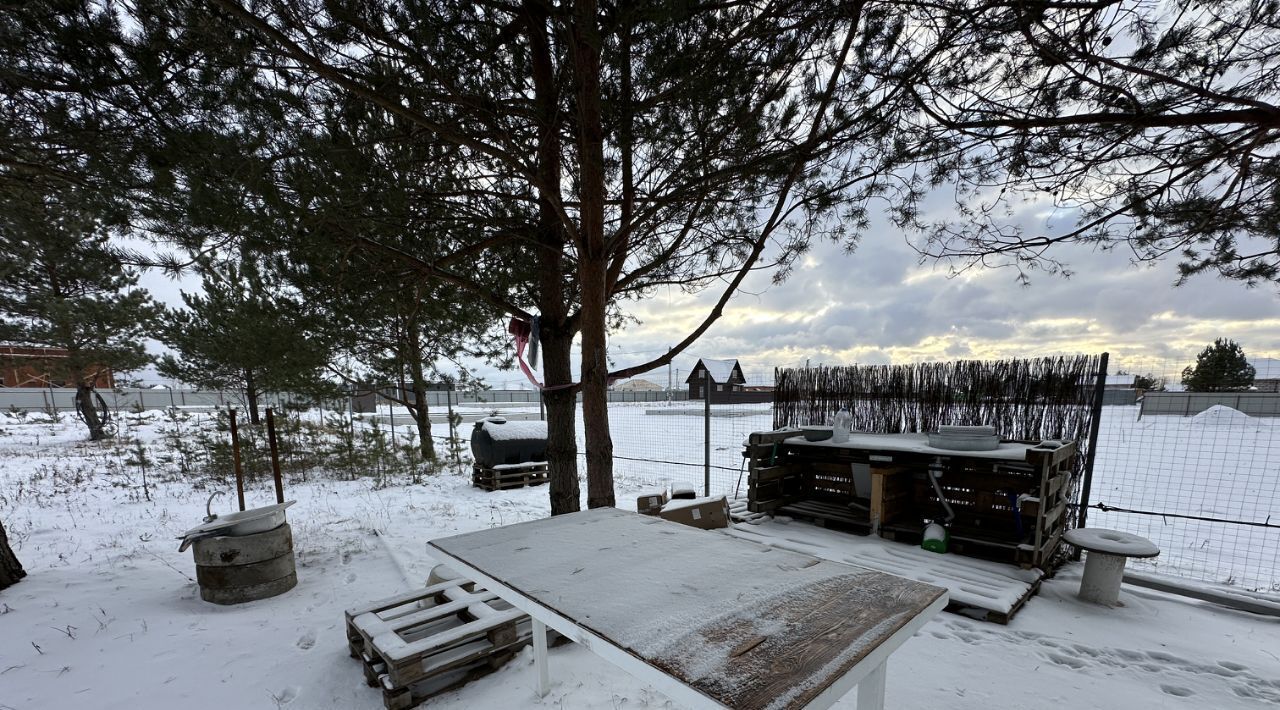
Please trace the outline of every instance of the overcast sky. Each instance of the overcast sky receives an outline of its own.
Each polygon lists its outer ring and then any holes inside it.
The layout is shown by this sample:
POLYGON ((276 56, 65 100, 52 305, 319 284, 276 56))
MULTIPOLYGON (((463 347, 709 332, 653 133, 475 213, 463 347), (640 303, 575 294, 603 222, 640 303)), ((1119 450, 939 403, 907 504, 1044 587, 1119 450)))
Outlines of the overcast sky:
MULTIPOLYGON (((1176 265, 1166 262, 1154 268, 1134 267, 1120 252, 1096 253, 1079 247, 1064 253, 1075 272, 1071 279, 1036 273, 1029 287, 1020 286, 1009 269, 976 270, 951 279, 945 266, 917 264, 916 254, 900 235, 870 234, 851 256, 829 243, 815 248, 784 284, 769 288, 767 277, 757 276, 732 302, 724 317, 677 363, 686 373, 697 356, 738 358, 748 373, 810 361, 830 364, 907 362, 962 358, 1017 357, 1109 351, 1121 365, 1156 369, 1164 361, 1176 369, 1217 336, 1238 340, 1249 354, 1280 354, 1280 301, 1273 290, 1252 289, 1205 274, 1175 289, 1176 265)), ((644 323, 613 336, 616 364, 631 364, 675 341, 709 310, 714 297, 661 293, 647 302, 632 304, 628 310, 644 323)))
MULTIPOLYGON (((1012 268, 974 269, 954 278, 947 263, 921 263, 902 233, 883 224, 874 226, 851 255, 834 243, 817 244, 785 283, 773 287, 768 273, 753 274, 717 324, 675 364, 684 379, 697 357, 738 358, 746 372, 767 381, 774 367, 804 364, 898 363, 965 358, 1032 357, 1045 355, 1111 352, 1113 372, 1121 368, 1166 374, 1178 373, 1204 346, 1221 336, 1239 341, 1248 355, 1280 357, 1280 298, 1275 287, 1252 288, 1205 273, 1176 288, 1176 261, 1137 265, 1123 248, 1105 252, 1082 246, 1060 247, 1052 254, 1069 265, 1071 278, 1033 272, 1031 286, 1020 285, 1012 268)), ((611 351, 617 367, 645 361, 681 339, 709 310, 720 291, 713 289, 697 296, 665 291, 644 302, 628 304, 627 310, 642 322, 613 336, 611 351)), ((1029 233, 1053 233, 1072 226, 1075 216, 1029 203, 1017 210, 1029 233)), ((946 217, 955 207, 936 198, 928 207, 935 216, 946 217)), ((645 377, 666 384, 665 371, 645 377)))
MULTIPOLYGON (((1175 288, 1176 264, 1170 261, 1151 266, 1134 266, 1123 251, 1097 252, 1080 246, 1057 250, 1075 274, 1070 279, 1034 272, 1031 286, 1019 286, 1011 269, 974 270, 952 279, 945 265, 917 263, 917 256, 900 233, 880 226, 867 234, 852 255, 831 243, 817 244, 784 284, 772 286, 769 273, 754 273, 710 331, 673 364, 672 375, 682 382, 698 357, 738 358, 751 380, 770 379, 774 367, 804 364, 898 363, 957 358, 1026 357, 1055 354, 1112 352, 1113 367, 1161 373, 1176 372, 1217 336, 1238 340, 1250 356, 1280 357, 1280 300, 1274 287, 1250 288, 1205 274, 1175 288)), ((718 286, 695 296, 664 289, 647 300, 624 305, 641 323, 612 335, 610 352, 615 368, 648 361, 681 339, 703 319, 721 290, 718 286)), ((492 387, 529 386, 520 374, 477 364, 477 370, 492 387)), ((159 299, 176 304, 179 285, 158 275, 147 275, 143 282, 159 299)), ((643 377, 665 385, 666 368, 643 377)), ((1053 227, 1045 215, 1036 215, 1045 225, 1053 227)))

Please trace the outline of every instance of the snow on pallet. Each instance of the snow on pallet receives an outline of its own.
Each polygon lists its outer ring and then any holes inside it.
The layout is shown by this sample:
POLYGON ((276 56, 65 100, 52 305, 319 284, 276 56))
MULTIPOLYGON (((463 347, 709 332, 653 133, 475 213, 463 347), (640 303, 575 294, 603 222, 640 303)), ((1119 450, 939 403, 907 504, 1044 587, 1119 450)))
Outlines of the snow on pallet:
POLYGON ((401 710, 500 667, 533 638, 530 618, 467 579, 457 578, 377 601, 345 612, 349 653, 363 662, 367 682, 382 689, 387 710, 401 710))
MULTIPOLYGON (((732 524, 726 533, 763 544, 875 570, 947 588, 951 599, 947 610, 1003 624, 1007 623, 1038 589, 1044 574, 1038 569, 1024 570, 1011 565, 949 554, 938 554, 915 547, 874 537, 858 536, 801 523, 793 524, 786 518, 772 519, 763 516, 732 524)), ((741 519, 734 513, 736 501, 731 506, 731 516, 736 520, 741 519)))

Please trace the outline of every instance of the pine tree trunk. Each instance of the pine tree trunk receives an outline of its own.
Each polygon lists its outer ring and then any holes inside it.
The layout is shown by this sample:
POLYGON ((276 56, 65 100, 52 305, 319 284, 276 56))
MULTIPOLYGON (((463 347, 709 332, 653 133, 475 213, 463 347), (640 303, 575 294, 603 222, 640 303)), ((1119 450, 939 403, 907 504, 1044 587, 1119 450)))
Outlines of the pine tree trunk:
POLYGON ((429 416, 429 407, 426 388, 426 377, 423 366, 423 357, 421 343, 422 331, 414 313, 406 320, 405 335, 408 354, 408 367, 411 380, 414 405, 411 410, 418 432, 420 443, 420 450, 424 460, 434 461, 436 457, 429 416))
POLYGON ((413 396, 414 406, 410 408, 414 418, 420 441, 420 452, 425 461, 434 461, 436 457, 429 416, 429 404, 427 399, 425 385, 419 380, 415 380, 413 386, 413 396))
POLYGON ((6 532, 2 521, 0 521, 0 591, 16 583, 27 575, 9 544, 6 532))
MULTIPOLYGON (((576 430, 576 397, 573 388, 543 390, 543 398, 546 406, 548 433, 547 455, 549 474, 549 493, 552 516, 580 510, 580 488, 577 465, 576 430)), ((541 339, 544 355, 544 374, 547 386, 570 384, 572 380, 571 336, 543 326, 541 339)))
POLYGON ((246 390, 246 396, 250 417, 250 423, 258 426, 261 422, 259 412, 258 397, 259 393, 252 371, 246 371, 245 376, 246 390))
POLYGON ((546 5, 535 0, 524 0, 522 5, 529 42, 529 54, 538 126, 537 171, 539 182, 538 219, 536 231, 539 248, 535 251, 538 280, 536 302, 541 315, 540 338, 543 354, 544 389, 543 398, 547 410, 548 442, 549 495, 552 516, 580 510, 580 489, 577 468, 576 430, 576 397, 572 388, 571 349, 574 331, 568 315, 565 288, 563 251, 566 245, 566 233, 554 203, 561 199, 561 162, 560 125, 565 119, 559 109, 554 62, 551 54, 546 5))
POLYGON ((600 50, 596 3, 589 0, 575 2, 571 47, 577 97, 578 154, 580 167, 578 271, 581 290, 580 330, 582 339, 581 383, 585 436, 589 508, 615 506, 613 482, 613 449, 609 428, 606 344, 607 273, 610 255, 605 233, 605 175, 603 145, 604 135, 600 94, 600 50))
POLYGON ((94 387, 90 384, 81 383, 77 385, 76 402, 85 423, 89 430, 90 440, 97 441, 107 438, 103 421, 99 415, 94 387))
POLYGON ((593 274, 590 284, 583 278, 581 322, 582 347, 581 380, 587 471, 588 508, 611 507, 616 505, 613 477, 613 448, 610 431, 608 404, 606 342, 603 289, 604 267, 601 263, 598 274, 593 274))

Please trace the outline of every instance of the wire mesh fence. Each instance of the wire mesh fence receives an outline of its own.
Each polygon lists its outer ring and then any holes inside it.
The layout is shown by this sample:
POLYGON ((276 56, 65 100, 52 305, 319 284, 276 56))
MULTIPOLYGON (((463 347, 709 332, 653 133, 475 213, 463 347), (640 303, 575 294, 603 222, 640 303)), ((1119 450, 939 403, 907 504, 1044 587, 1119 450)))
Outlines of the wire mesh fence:
MULTIPOLYGON (((624 485, 694 489, 700 495, 704 493, 734 495, 739 488, 745 494, 742 443, 750 432, 772 429, 772 405, 768 402, 755 402, 716 397, 711 404, 702 399, 638 404, 613 403, 610 407, 610 428, 614 449, 614 476, 624 485)), ((745 373, 747 387, 772 385, 773 372, 745 373)), ((582 425, 579 421, 579 448, 583 448, 582 425)), ((759 399, 746 393, 741 400, 759 399)))
MULTIPOLYGON (((1088 526, 1118 529, 1148 537, 1162 549, 1160 557, 1135 563, 1137 568, 1259 592, 1280 594, 1280 432, 1280 394, 1253 391, 1212 393, 1142 392, 1133 405, 1104 406, 1087 517, 1088 526)), ((1157 387, 1180 390, 1181 372, 1191 361, 1132 359, 1118 362, 1114 370, 1136 374, 1157 387)), ((1250 354, 1258 374, 1254 387, 1268 389, 1273 359, 1250 354)), ((1125 387, 1124 381, 1110 386, 1125 387)))
MULTIPOLYGON (((1216 393, 1158 392, 1154 388, 1180 390, 1181 371, 1193 361, 1113 360, 1103 404, 1086 525, 1122 530, 1147 537, 1163 549, 1159 558, 1133 561, 1134 568, 1269 594, 1280 594, 1280 415, 1280 394, 1255 391, 1268 389, 1269 357, 1253 357, 1259 375, 1253 391, 1216 393)), ((676 488, 685 487, 714 494, 746 495, 741 444, 751 432, 773 429, 773 404, 682 402, 650 407, 615 405, 610 408, 615 454, 615 471, 620 481, 676 488)), ((751 373, 748 383, 771 384, 773 373, 751 373)))
MULTIPOLYGON (((1177 392, 1181 378, 1181 372, 1192 360, 1145 360, 1113 358, 1102 413, 1088 508, 1081 511, 1088 526, 1112 528, 1142 535, 1159 545, 1163 554, 1149 561, 1133 561, 1134 568, 1274 595, 1280 594, 1280 395, 1280 360, 1250 354, 1257 370, 1254 388, 1244 392, 1177 392)), ((775 428, 774 404, 740 399, 689 400, 686 392, 630 393, 614 399, 609 408, 615 475, 620 489, 681 488, 736 497, 747 494, 742 445, 750 433, 775 428)), ((495 392, 484 401, 454 402, 464 417, 451 450, 465 452, 472 421, 497 411, 508 417, 537 419, 542 415, 536 399, 495 392)), ((386 436, 391 450, 414 445, 415 431, 405 410, 383 404, 361 422, 375 436, 386 436)), ((339 431, 346 427, 355 447, 369 435, 351 426, 351 402, 345 399, 312 404, 316 425, 325 425, 335 412, 347 415, 328 428, 339 431)), ((116 416, 141 408, 184 408, 181 392, 156 390, 157 401, 121 399, 116 416)), ((443 407, 432 407, 432 430, 439 451, 447 450, 451 432, 443 407)), ((764 390, 773 385, 774 371, 746 372, 746 387, 764 390)), ((579 453, 585 454, 584 421, 577 416, 579 453)), ((261 405, 287 407, 290 403, 268 395, 261 405)), ((209 404, 219 409, 240 404, 225 398, 209 404)), ((298 452, 319 446, 299 439, 298 452)), ((32 401, 31 411, 44 409, 43 401, 32 401)), ((356 456, 353 466, 366 464, 356 456)))

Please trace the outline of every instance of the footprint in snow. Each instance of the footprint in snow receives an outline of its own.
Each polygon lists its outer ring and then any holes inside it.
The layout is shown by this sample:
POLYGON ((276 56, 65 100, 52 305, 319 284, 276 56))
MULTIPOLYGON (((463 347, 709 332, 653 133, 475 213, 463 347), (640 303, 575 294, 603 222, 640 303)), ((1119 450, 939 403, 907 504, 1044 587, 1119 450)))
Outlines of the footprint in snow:
POLYGON ((297 647, 302 650, 308 650, 314 647, 316 640, 316 634, 315 630, 311 629, 305 632, 298 640, 296 643, 297 647))
POLYGON ((1169 695, 1180 697, 1188 697, 1195 694, 1193 690, 1184 687, 1165 684, 1161 684, 1160 687, 1163 692, 1169 695))
POLYGON ((289 686, 275 693, 271 693, 271 697, 277 706, 283 706, 289 704, 295 700, 299 694, 300 688, 296 686, 289 686))
POLYGON ((358 576, 354 573, 348 573, 345 577, 345 584, 351 584, 355 582, 358 576))
POLYGON ((1080 659, 1057 653, 1050 653, 1046 656, 1051 662, 1077 670, 1084 667, 1086 663, 1080 659))

